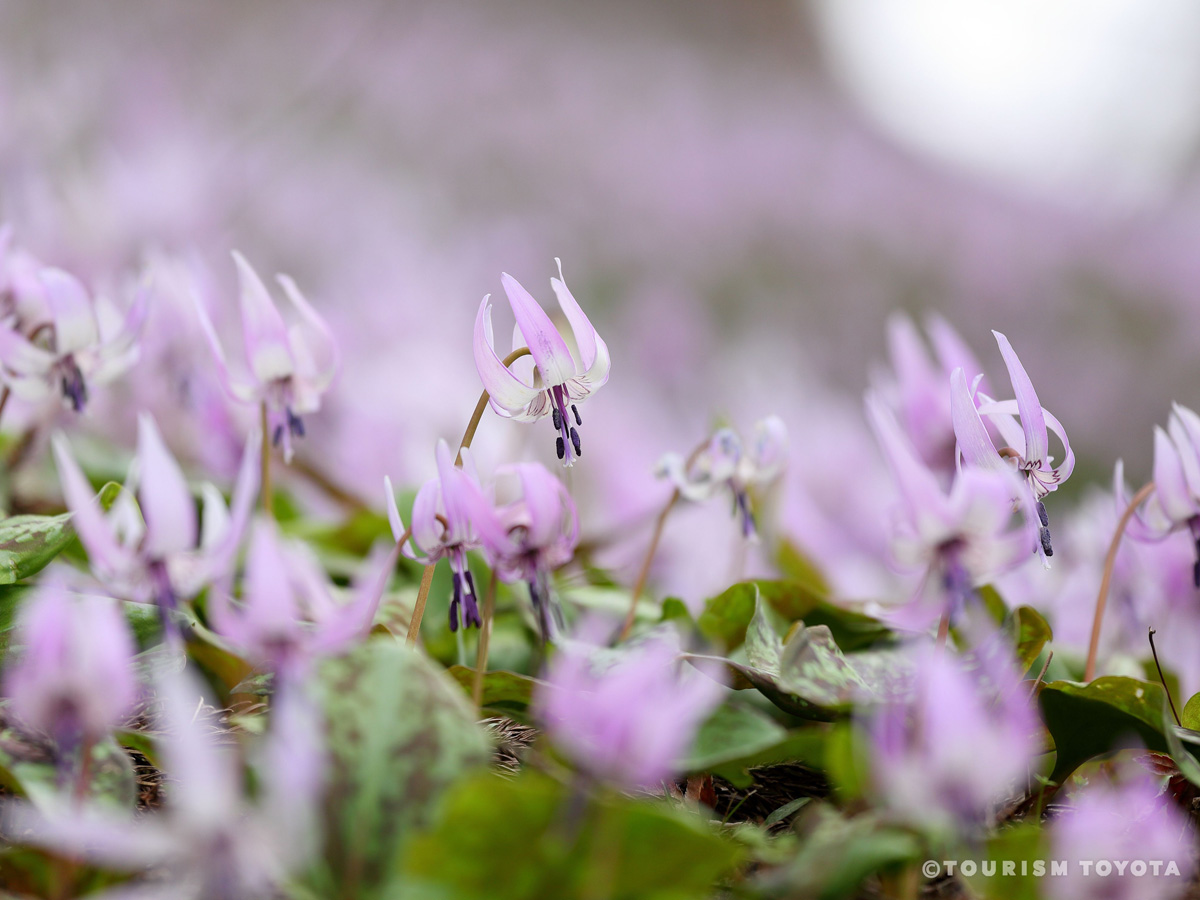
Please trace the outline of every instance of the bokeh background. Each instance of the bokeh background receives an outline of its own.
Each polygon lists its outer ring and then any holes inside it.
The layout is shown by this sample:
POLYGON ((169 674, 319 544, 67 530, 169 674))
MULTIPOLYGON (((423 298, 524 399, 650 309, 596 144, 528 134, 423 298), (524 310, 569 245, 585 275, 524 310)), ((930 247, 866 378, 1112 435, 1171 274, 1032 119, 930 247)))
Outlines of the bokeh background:
MULTIPOLYGON (((627 578, 667 488, 652 477, 660 454, 692 448, 717 420, 748 429, 759 416, 777 411, 792 432, 792 466, 775 521, 818 557, 881 548, 885 527, 872 491, 888 489, 861 417, 861 394, 886 358, 886 318, 896 310, 942 310, 997 378, 1004 373, 989 329, 1007 332, 1048 406, 1065 424, 1081 462, 1066 502, 1124 458, 1138 484, 1149 474, 1151 430, 1175 400, 1200 407, 1200 179, 1200 8, 1187 0, 1027 0, 948 0, 781 2, 754 0, 399 2, 104 2, 64 5, 10 0, 0 6, 0 215, 39 256, 103 284, 156 253, 201 261, 212 275, 211 296, 236 336, 232 248, 241 249, 262 272, 288 271, 329 318, 345 350, 345 371, 300 454, 348 489, 376 503, 383 474, 412 485, 432 473, 435 438, 457 439, 479 389, 469 343, 477 303, 508 270, 547 304, 554 257, 613 352, 612 382, 584 407, 584 462, 570 474, 600 559, 627 578)), ((181 388, 198 409, 212 370, 186 307, 161 304, 151 319, 145 365, 91 413, 84 427, 130 444, 135 406, 154 407, 177 451, 208 467, 234 457, 217 428, 168 415, 181 388)), ((740 559, 726 510, 692 509, 669 531, 656 578, 691 602, 731 575, 768 561, 740 559)), ((552 434, 487 419, 478 440, 485 468, 513 455, 551 459, 552 434)), ((845 565, 839 590, 870 595, 875 568, 845 565)), ((511 324, 500 298, 498 335, 511 324)))

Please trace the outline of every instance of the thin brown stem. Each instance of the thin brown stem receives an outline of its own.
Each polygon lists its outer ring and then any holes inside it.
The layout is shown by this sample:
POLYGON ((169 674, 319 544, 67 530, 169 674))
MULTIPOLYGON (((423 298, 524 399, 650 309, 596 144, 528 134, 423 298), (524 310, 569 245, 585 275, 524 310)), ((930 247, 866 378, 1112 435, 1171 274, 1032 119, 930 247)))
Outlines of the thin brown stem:
POLYGON ((1177 724, 1182 728, 1182 722, 1174 704, 1170 689, 1166 681, 1157 653, 1154 642, 1155 628, 1150 627, 1148 631, 1148 638, 1152 652, 1153 658, 1160 681, 1168 700, 1172 714, 1177 724))
POLYGON ((11 395, 11 390, 6 384, 0 392, 0 417, 2 417, 11 395))
POLYGON ((950 609, 948 605, 940 620, 936 640, 936 647, 940 649, 946 645, 949 632, 950 620, 950 609))
POLYGON ((431 563, 424 569, 410 623, 406 642, 408 646, 414 646, 418 638, 431 584, 436 567, 436 563, 431 563))
POLYGON ((1120 517, 1114 534, 1111 540, 1106 557, 1094 615, 1093 623, 1084 674, 1084 681, 1089 682, 1094 679, 1098 652, 1101 627, 1118 550, 1129 521, 1138 507, 1154 493, 1155 484, 1151 482, 1143 486, 1134 496, 1120 517))
POLYGON ((260 406, 260 420, 262 436, 261 457, 261 500, 262 508, 269 516, 273 516, 273 498, 271 480, 271 442, 268 427, 268 414, 267 405, 264 401, 260 406))
POLYGON ((1038 690, 1044 679, 1055 653, 1052 650, 1048 653, 1047 658, 1040 671, 1031 689, 1029 697, 1031 701, 1036 695, 1038 690))
POLYGON ((298 456, 292 460, 291 469, 305 478, 336 502, 353 512, 369 511, 370 507, 360 497, 343 487, 310 461, 298 456))
POLYGON ((477 710, 481 707, 483 694, 483 682, 487 667, 490 638, 493 625, 497 577, 494 571, 490 578, 484 602, 483 621, 478 640, 477 655, 473 685, 473 701, 477 710))
MULTIPOLYGON (((456 467, 462 465, 462 451, 470 447, 477 429, 488 404, 490 396, 486 390, 481 394, 462 438, 455 463, 456 467)), ((531 353, 527 346, 514 350, 504 358, 503 363, 506 367, 516 360, 531 353)))
POLYGON ((623 641, 627 638, 632 630, 636 616, 637 604, 643 590, 669 514, 680 499, 679 491, 675 490, 657 518, 647 552, 632 589, 629 609, 623 624, 618 640, 623 641))

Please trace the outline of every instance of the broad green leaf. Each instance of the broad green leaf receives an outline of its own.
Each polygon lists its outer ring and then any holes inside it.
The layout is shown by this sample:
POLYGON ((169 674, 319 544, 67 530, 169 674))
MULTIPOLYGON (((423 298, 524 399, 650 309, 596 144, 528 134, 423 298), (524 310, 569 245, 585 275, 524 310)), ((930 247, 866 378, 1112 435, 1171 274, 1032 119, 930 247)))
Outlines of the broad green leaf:
POLYGON ((755 782, 751 769, 784 763, 801 763, 815 770, 824 770, 827 753, 826 745, 831 733, 825 725, 813 725, 787 732, 780 740, 773 744, 740 757, 710 766, 710 773, 723 778, 738 788, 748 788, 755 782))
POLYGON ((678 770, 684 772, 704 772, 716 766, 752 756, 776 745, 787 736, 783 727, 758 710, 732 702, 727 702, 718 708, 700 727, 687 757, 679 763, 678 770))
POLYGON ((1015 638, 1017 659, 1022 673, 1027 672, 1041 654, 1045 646, 1053 637, 1050 627, 1043 617, 1034 609, 1028 606, 1022 606, 1014 610, 1006 625, 1015 638))
POLYGON ((48 564, 67 546, 74 536, 74 531, 70 523, 71 517, 70 513, 54 516, 19 515, 0 520, 0 584, 13 584, 38 572, 48 564))
POLYGON ((485 773, 464 780, 449 792, 433 828, 410 844, 399 881, 388 896, 468 900, 484 896, 492 900, 572 900, 601 896, 615 900, 679 900, 709 896, 716 881, 733 867, 742 852, 736 845, 717 836, 705 820, 662 802, 607 795, 573 795, 567 786, 528 769, 513 779, 485 773))
POLYGON ((1200 731, 1200 693, 1194 695, 1188 700, 1180 714, 1181 723, 1183 727, 1191 730, 1200 731))
MULTIPOLYGON (((495 670, 484 673, 483 686, 482 705, 486 707, 500 707, 524 709, 529 705, 534 689, 539 684, 539 680, 523 674, 500 670, 495 670)), ((466 696, 470 697, 474 688, 475 670, 466 666, 456 665, 448 669, 449 674, 465 689, 466 696)))
POLYGON ((18 613, 25 597, 33 588, 28 585, 0 585, 0 653, 7 650, 18 617, 18 613))
POLYGON ((427 821, 446 787, 489 759, 489 742, 461 688, 422 654, 391 640, 368 641, 348 656, 327 661, 320 669, 316 687, 327 725, 330 780, 327 787, 328 843, 326 858, 337 884, 346 885, 349 878, 358 886, 376 885, 406 840, 427 821))
POLYGON ((794 543, 784 537, 779 543, 777 558, 778 567, 788 580, 805 584, 811 587, 814 592, 822 596, 827 596, 830 592, 828 582, 816 563, 794 543))
POLYGON ((963 878, 980 900, 1040 900, 1043 896, 1041 889, 1045 884, 1049 865, 1040 877, 1034 865, 1047 859, 1044 833, 1038 824, 1030 822, 1004 828, 988 838, 985 859, 989 866, 988 873, 994 870, 989 867, 995 865, 994 875, 984 875, 984 866, 979 866, 975 875, 963 878))
POLYGON ((1119 676, 1106 676, 1087 684, 1059 680, 1045 685, 1039 694, 1044 720, 1055 744, 1057 755, 1051 780, 1059 784, 1086 760, 1135 740, 1151 751, 1168 752, 1167 741, 1162 728, 1162 709, 1165 703, 1165 695, 1160 685, 1119 676))
MULTIPOLYGON (((1194 785, 1200 786, 1200 762, 1193 753, 1200 754, 1200 732, 1187 726, 1177 726, 1169 706, 1165 704, 1162 713, 1163 729, 1170 755, 1182 775, 1194 785)), ((1188 719, 1180 717, 1186 723, 1188 719)))

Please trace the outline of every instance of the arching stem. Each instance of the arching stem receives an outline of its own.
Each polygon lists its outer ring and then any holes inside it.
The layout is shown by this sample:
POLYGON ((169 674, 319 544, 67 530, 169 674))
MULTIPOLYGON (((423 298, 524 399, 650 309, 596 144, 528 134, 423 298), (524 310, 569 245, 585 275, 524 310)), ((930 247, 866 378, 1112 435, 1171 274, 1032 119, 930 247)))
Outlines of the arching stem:
POLYGON ((490 577, 485 599, 481 626, 478 643, 476 664, 473 685, 473 701, 477 711, 482 704, 484 674, 486 673, 491 632, 492 631, 497 583, 497 577, 494 571, 490 577))
POLYGON ((936 646, 939 650, 945 647, 947 640, 949 631, 951 611, 948 605, 946 609, 943 613, 940 620, 936 638, 936 646))
POLYGON ((1118 550, 1129 521, 1138 507, 1153 494, 1155 487, 1154 482, 1149 482, 1136 493, 1119 519, 1107 553, 1097 600, 1083 680, 1088 683, 1094 679, 1100 636, 1100 631, 1118 550))
MULTIPOLYGON (((415 644, 421 626, 434 569, 434 563, 425 568, 410 625, 407 642, 410 646, 415 644)), ((463 450, 470 447, 489 400, 489 394, 485 389, 482 393, 465 430, 454 465, 461 467, 463 450)), ((530 355, 530 351, 526 346, 513 351, 502 361, 505 366, 526 355, 530 355)))
POLYGON ((268 414, 267 405, 264 401, 260 406, 260 419, 262 435, 261 460, 261 501, 263 510, 269 515, 273 517, 273 498, 271 482, 271 443, 268 425, 268 414))
POLYGON ((628 637, 632 629, 636 616, 637 603, 645 586, 654 557, 664 529, 667 518, 681 496, 678 490, 675 490, 661 511, 657 518, 647 552, 632 589, 629 609, 623 624, 618 640, 623 641, 628 637))

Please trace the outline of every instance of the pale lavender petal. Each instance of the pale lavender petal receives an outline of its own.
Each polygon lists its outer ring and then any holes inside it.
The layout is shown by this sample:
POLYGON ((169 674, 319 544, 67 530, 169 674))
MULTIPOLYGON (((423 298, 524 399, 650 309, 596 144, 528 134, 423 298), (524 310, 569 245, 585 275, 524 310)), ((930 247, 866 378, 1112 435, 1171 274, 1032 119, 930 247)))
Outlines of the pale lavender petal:
POLYGON ((1172 521, 1180 524, 1198 513, 1197 506, 1188 489, 1179 454, 1166 432, 1160 427, 1156 426, 1154 436, 1154 456, 1153 475, 1156 488, 1156 495, 1166 514, 1172 521))
POLYGON ((301 293, 291 277, 278 274, 277 279, 286 295, 305 323, 309 326, 307 331, 292 330, 290 337, 299 357, 312 364, 311 370, 307 365, 300 367, 306 377, 312 380, 318 392, 326 390, 335 378, 341 366, 340 348, 327 324, 301 293))
POLYGON ((31 343, 18 333, 6 326, 0 325, 0 363, 19 375, 43 376, 51 370, 56 361, 55 355, 31 343))
MULTIPOLYGON (((1158 522, 1151 521, 1148 515, 1150 511, 1149 504, 1144 504, 1142 509, 1137 510, 1129 520, 1126 531, 1135 539, 1145 541, 1161 540, 1171 529, 1171 523, 1164 518, 1158 522)), ((1115 501, 1115 515, 1119 518, 1129 506, 1131 501, 1126 485, 1124 473, 1123 460, 1118 459, 1114 468, 1113 490, 1115 501)))
POLYGON ((495 352, 489 295, 484 297, 478 311, 474 331, 473 348, 476 367, 484 388, 488 392, 492 407, 501 415, 510 416, 524 410, 534 398, 544 393, 523 382, 503 362, 495 352))
POLYGON ((385 497, 387 504, 387 515, 390 528, 394 539, 398 544, 404 536, 405 529, 400 514, 396 501, 394 489, 389 477, 385 475, 385 497))
POLYGON ((152 417, 147 413, 141 413, 139 419, 138 455, 141 474, 138 501, 146 523, 145 552, 150 558, 161 559, 178 552, 195 548, 197 541, 197 525, 194 501, 181 470, 165 445, 152 417))
POLYGON ((1007 338, 1001 332, 993 331, 1008 370, 1020 414, 1021 422, 1025 437, 1025 460, 1037 463, 1045 462, 1048 454, 1048 440, 1046 424, 1042 407, 1030 379, 1007 338))
POLYGON ((579 352, 582 369, 588 371, 595 362, 597 354, 596 331, 566 285, 563 277, 561 259, 555 258, 559 273, 559 278, 551 278, 551 285, 560 306, 572 329, 579 352))
POLYGON ((390 549, 383 547, 375 548, 363 566, 363 571, 357 580, 352 597, 347 606, 339 610, 337 616, 322 624, 316 637, 314 648, 319 653, 335 652, 356 638, 365 637, 370 630, 376 613, 398 558, 398 545, 393 545, 390 549))
POLYGON ((265 383, 291 375, 294 371, 294 361, 291 353, 286 324, 260 278, 240 253, 235 251, 233 255, 238 271, 240 287, 240 302, 246 358, 253 374, 260 382, 265 383))
POLYGON ((747 457, 754 467, 753 480, 760 483, 768 482, 777 476, 786 465, 789 446, 787 427, 779 416, 771 415, 757 422, 747 457))
POLYGON ((1169 433, 1178 451, 1190 491, 1193 497, 1200 498, 1200 418, 1192 410, 1175 403, 1169 423, 1169 433))
POLYGON ((260 398, 261 386, 250 384, 233 376, 221 343, 201 296, 194 286, 189 286, 188 294, 191 299, 204 335, 212 353, 217 366, 217 373, 223 387, 229 395, 242 402, 257 402, 260 398))
POLYGON ((534 298, 510 275, 502 272, 501 281, 519 326, 527 342, 546 387, 563 384, 576 375, 576 367, 566 344, 551 320, 534 298))
POLYGON ((133 556, 117 540, 107 521, 98 501, 82 471, 74 459, 65 438, 59 433, 51 440, 66 504, 72 513, 72 522, 93 566, 101 571, 123 572, 133 564, 133 556))
POLYGON ((973 400, 962 369, 956 369, 951 375, 951 408, 955 435, 962 458, 970 465, 999 470, 1006 467, 987 432, 973 400))
POLYGON ((71 354, 95 345, 99 339, 99 331, 91 300, 82 284, 70 274, 58 269, 47 268, 40 271, 40 279, 54 320, 55 332, 54 347, 60 355, 71 354))
MULTIPOLYGON (((439 478, 434 478, 424 483, 415 496, 412 513, 412 527, 411 543, 423 554, 427 556, 436 552, 440 545, 444 530, 437 518, 439 501, 441 496, 441 484, 439 478)), ((420 561, 424 560, 405 547, 405 555, 420 561)))
POLYGON ((947 500, 934 474, 919 459, 915 450, 901 430, 892 413, 875 394, 869 392, 866 398, 868 419, 913 522, 920 522, 932 516, 941 522, 948 518, 947 500))
MULTIPOLYGON (((972 350, 945 318, 935 312, 926 317, 926 331, 930 336, 938 358, 944 372, 951 372, 957 368, 962 368, 970 380, 983 375, 983 369, 972 350)), ((975 389, 986 394, 991 393, 984 375, 975 389)))

